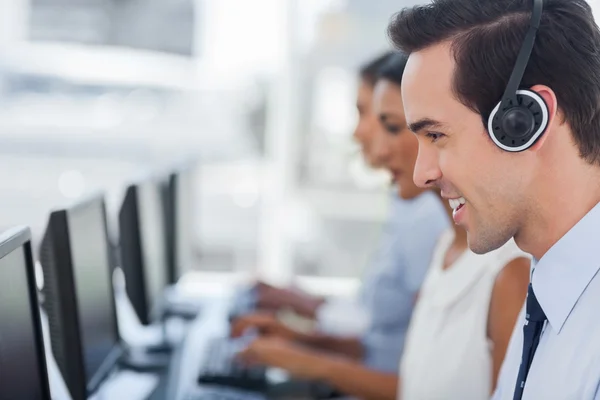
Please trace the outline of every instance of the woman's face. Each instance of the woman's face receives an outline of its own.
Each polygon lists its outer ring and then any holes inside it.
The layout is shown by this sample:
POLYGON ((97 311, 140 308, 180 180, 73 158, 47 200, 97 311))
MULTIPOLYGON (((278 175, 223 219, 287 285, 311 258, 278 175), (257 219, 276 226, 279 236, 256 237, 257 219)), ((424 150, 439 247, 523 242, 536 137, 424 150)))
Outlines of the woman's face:
POLYGON ((375 131, 380 128, 377 116, 373 109, 373 88, 372 84, 362 79, 359 85, 357 100, 358 122, 353 135, 355 140, 360 144, 363 156, 367 162, 369 164, 374 167, 381 167, 375 163, 371 154, 372 145, 374 138, 375 131))
POLYGON ((413 180, 413 174, 418 152, 418 140, 407 127, 405 118, 400 86, 386 79, 381 79, 376 83, 373 93, 373 109, 379 120, 379 128, 374 131, 370 149, 370 155, 376 164, 384 167, 391 172, 394 183, 397 184, 399 196, 404 199, 413 199, 425 190, 417 187, 413 180))

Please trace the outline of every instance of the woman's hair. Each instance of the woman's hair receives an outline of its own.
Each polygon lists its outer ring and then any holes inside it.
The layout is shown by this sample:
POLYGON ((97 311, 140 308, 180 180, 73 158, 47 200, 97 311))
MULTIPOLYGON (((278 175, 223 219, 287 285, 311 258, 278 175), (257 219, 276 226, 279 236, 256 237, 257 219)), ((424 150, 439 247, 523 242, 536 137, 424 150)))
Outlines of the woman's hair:
POLYGON ((368 62, 359 68, 359 73, 361 78, 370 85, 374 86, 378 77, 379 71, 382 66, 385 65, 390 58, 395 52, 389 51, 368 62))
POLYGON ((402 77, 407 64, 408 58, 404 53, 398 52, 393 52, 388 58, 379 68, 376 77, 375 82, 380 79, 385 79, 390 81, 400 86, 402 82, 402 77))

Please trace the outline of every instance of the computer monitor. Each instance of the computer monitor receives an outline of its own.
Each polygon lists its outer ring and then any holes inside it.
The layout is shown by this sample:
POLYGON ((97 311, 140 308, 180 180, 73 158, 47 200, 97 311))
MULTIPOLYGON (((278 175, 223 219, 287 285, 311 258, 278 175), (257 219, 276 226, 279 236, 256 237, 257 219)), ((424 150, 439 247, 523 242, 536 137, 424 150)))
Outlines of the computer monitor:
POLYGON ((186 164, 179 167, 170 173, 167 181, 164 205, 166 209, 167 244, 169 259, 169 272, 170 282, 174 284, 192 267, 193 257, 193 229, 196 222, 195 215, 195 200, 194 181, 195 173, 194 164, 186 164))
POLYGON ((0 400, 28 399, 35 400, 51 400, 45 355, 31 246, 29 228, 14 228, 0 235, 0 400))
POLYGON ((170 174, 163 179, 162 179, 160 184, 161 190, 161 195, 163 207, 163 218, 165 226, 165 240, 167 264, 167 277, 169 285, 173 285, 177 283, 178 278, 175 266, 175 235, 174 231, 175 227, 174 216, 175 211, 174 204, 174 197, 171 188, 173 184, 173 174, 170 174))
POLYGON ((110 263, 104 199, 98 194, 71 207, 52 212, 40 248, 40 257, 44 278, 44 307, 48 315, 52 351, 61 372, 74 400, 83 400, 96 390, 115 365, 123 351, 119 338, 112 278, 112 267, 110 263))
POLYGON ((121 267, 125 276, 127 294, 138 317, 143 325, 147 325, 158 319, 159 314, 162 310, 165 289, 169 284, 167 266, 167 256, 165 224, 160 183, 157 179, 149 178, 138 183, 130 185, 127 189, 119 214, 119 230, 121 257, 121 267))

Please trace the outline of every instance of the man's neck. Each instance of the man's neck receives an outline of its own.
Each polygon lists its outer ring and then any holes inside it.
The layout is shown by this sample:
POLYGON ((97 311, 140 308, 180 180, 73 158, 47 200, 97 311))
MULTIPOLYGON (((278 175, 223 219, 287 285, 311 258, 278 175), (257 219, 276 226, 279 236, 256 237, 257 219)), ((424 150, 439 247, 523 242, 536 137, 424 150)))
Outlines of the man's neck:
POLYGON ((533 191, 533 196, 536 200, 525 221, 522 225, 522 229, 515 236, 515 241, 522 250, 534 256, 538 260, 589 212, 593 208, 600 202, 600 168, 585 165, 580 167, 574 166, 568 169, 548 171, 544 178, 545 182, 541 182, 533 191))

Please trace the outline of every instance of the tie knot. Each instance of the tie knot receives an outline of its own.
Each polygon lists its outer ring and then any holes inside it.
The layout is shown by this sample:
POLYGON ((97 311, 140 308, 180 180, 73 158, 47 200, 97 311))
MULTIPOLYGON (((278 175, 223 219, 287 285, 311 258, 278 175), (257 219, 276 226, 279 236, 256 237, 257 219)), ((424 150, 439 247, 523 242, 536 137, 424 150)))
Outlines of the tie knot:
POLYGON ((546 317, 544 312, 537 300, 535 295, 531 284, 529 284, 528 291, 526 306, 526 317, 528 321, 534 321, 538 322, 545 321, 546 317))

